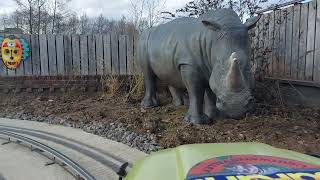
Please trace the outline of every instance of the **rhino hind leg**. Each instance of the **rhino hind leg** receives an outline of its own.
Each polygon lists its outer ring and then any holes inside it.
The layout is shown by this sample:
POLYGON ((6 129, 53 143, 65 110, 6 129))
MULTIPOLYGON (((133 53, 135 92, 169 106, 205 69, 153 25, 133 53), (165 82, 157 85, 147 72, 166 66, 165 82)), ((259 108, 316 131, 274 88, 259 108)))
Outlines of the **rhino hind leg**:
POLYGON ((173 102, 175 106, 179 106, 184 105, 184 94, 182 90, 180 89, 175 88, 171 86, 169 86, 169 90, 171 94, 172 98, 172 102, 173 102))
POLYGON ((145 96, 142 101, 141 103, 142 107, 147 108, 155 107, 159 106, 159 101, 156 94, 156 77, 155 75, 150 68, 147 68, 144 73, 145 89, 145 96))
POLYGON ((205 88, 205 82, 201 74, 194 70, 193 69, 190 65, 182 65, 180 68, 181 73, 183 81, 187 89, 189 96, 189 108, 187 113, 186 114, 184 119, 193 123, 198 124, 209 124, 210 120, 208 116, 203 112, 203 107, 205 88))
POLYGON ((206 89, 205 95, 204 106, 205 112, 211 120, 212 119, 217 118, 219 115, 219 111, 216 106, 216 96, 212 91, 212 90, 208 88, 209 89, 206 89))

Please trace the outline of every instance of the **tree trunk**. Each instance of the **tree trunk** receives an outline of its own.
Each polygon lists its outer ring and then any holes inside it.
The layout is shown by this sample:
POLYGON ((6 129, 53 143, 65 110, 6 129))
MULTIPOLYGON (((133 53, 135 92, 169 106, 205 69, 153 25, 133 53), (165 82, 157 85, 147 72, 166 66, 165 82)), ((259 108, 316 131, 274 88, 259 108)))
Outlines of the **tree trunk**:
POLYGON ((32 19, 32 1, 31 0, 27 1, 29 2, 29 25, 30 31, 29 29, 31 35, 32 34, 33 34, 32 19))
POLYGON ((52 34, 54 34, 55 26, 56 14, 57 4, 57 0, 55 0, 54 3, 54 9, 53 16, 53 20, 52 25, 53 23, 52 28, 52 34))
POLYGON ((41 11, 40 0, 38 0, 38 34, 40 34, 41 18, 41 11))
POLYGON ((19 28, 19 19, 17 15, 16 18, 16 28, 19 28))

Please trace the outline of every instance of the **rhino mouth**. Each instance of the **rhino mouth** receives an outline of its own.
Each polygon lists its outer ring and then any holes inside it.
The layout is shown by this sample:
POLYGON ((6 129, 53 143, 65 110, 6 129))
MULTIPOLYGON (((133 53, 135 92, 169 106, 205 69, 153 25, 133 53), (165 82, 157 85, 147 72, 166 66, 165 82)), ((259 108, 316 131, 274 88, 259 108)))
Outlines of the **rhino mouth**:
POLYGON ((221 96, 217 97, 216 105, 219 110, 223 115, 225 117, 233 118, 238 119, 243 117, 244 116, 246 112, 250 112, 254 110, 254 107, 255 99, 253 98, 249 89, 243 89, 242 91, 236 92, 227 92, 221 96))

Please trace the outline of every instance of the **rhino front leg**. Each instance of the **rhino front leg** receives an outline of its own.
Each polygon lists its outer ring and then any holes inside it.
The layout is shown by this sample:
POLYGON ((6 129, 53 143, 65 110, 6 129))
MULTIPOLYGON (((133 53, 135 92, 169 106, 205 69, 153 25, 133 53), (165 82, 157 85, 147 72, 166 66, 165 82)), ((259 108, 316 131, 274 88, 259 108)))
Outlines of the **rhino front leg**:
POLYGON ((146 68, 144 71, 145 90, 145 96, 141 103, 142 107, 148 108, 153 107, 159 106, 159 101, 156 94, 156 77, 155 75, 150 68, 146 68))
POLYGON ((211 119, 215 118, 219 116, 219 111, 216 106, 216 96, 212 91, 211 89, 207 88, 205 94, 205 102, 204 104, 205 112, 208 116, 211 119))
POLYGON ((189 121, 196 124, 209 124, 210 120, 207 115, 203 112, 203 105, 205 89, 205 82, 203 78, 202 79, 202 75, 195 70, 189 65, 182 65, 180 69, 183 81, 187 89, 189 96, 189 107, 188 111, 185 116, 185 120, 189 121))
POLYGON ((169 86, 169 90, 171 94, 172 98, 172 100, 175 106, 179 106, 184 105, 184 99, 183 99, 184 97, 183 96, 184 94, 182 90, 175 88, 171 86, 169 86))

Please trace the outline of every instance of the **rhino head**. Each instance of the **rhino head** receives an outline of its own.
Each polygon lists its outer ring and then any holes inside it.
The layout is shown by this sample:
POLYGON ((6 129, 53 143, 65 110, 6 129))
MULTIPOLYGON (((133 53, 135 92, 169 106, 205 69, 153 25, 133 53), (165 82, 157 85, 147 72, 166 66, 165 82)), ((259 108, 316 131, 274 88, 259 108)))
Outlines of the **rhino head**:
POLYGON ((251 70, 249 50, 249 40, 248 31, 255 26, 256 23, 259 19, 259 17, 250 18, 244 25, 240 20, 235 23, 234 22, 224 25, 219 24, 219 22, 202 20, 204 21, 201 22, 218 36, 212 36, 217 38, 216 43, 212 46, 211 53, 215 55, 212 58, 212 70, 209 82, 210 87, 217 97, 216 105, 222 115, 233 118, 239 118, 245 114, 245 113, 253 108, 254 100, 251 93, 254 83, 253 75, 251 70))

